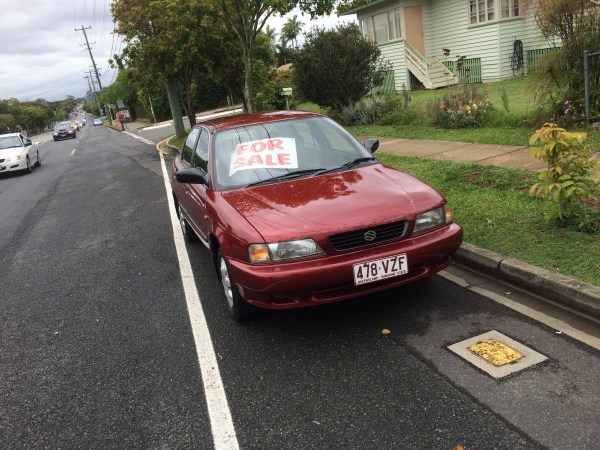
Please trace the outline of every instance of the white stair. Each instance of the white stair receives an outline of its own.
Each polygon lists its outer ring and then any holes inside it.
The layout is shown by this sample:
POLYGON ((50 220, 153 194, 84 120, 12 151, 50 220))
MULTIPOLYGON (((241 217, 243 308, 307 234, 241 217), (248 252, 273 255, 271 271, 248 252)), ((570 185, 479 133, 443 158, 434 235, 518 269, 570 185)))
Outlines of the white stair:
POLYGON ((442 63, 437 58, 425 57, 419 52, 407 41, 405 41, 405 55, 407 67, 419 81, 421 81, 426 89, 433 89, 458 84, 460 79, 453 73, 442 63))

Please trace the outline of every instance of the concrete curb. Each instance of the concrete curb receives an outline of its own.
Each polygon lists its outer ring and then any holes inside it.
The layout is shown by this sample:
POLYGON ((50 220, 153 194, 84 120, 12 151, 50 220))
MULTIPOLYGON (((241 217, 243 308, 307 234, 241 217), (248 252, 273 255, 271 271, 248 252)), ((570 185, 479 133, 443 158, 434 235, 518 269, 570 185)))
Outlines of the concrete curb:
POLYGON ((458 263, 495 278, 500 281, 506 282, 567 307, 600 319, 600 287, 594 286, 575 279, 533 266, 488 250, 482 249, 464 242, 452 259, 458 263))

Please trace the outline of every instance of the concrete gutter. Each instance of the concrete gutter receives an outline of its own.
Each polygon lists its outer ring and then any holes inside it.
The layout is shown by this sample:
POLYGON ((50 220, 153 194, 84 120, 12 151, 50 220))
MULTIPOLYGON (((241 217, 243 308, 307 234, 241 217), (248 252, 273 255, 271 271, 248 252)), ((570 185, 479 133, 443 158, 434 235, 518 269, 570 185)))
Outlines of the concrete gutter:
POLYGON ((591 316, 600 320, 600 287, 594 286, 575 279, 533 266, 488 250, 482 249, 464 242, 452 259, 456 262, 501 281, 505 282, 548 299, 568 308, 591 316))

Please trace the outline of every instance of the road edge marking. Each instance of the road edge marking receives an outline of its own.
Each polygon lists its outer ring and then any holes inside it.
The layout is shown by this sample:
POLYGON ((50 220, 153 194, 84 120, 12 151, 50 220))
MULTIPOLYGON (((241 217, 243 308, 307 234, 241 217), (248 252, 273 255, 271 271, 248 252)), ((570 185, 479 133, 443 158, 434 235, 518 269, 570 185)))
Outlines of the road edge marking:
POLYGON ((556 318, 517 302, 480 287, 470 285, 462 278, 444 271, 441 271, 437 274, 451 282, 501 304, 526 316, 568 335, 573 338, 594 348, 600 350, 600 339, 597 338, 575 328, 560 319, 556 318))
POLYGON ((228 404, 210 334, 197 289, 194 276, 183 236, 171 197, 171 186, 163 155, 160 152, 160 158, 171 222, 182 282, 199 363, 215 449, 238 449, 239 446, 230 410, 228 404))

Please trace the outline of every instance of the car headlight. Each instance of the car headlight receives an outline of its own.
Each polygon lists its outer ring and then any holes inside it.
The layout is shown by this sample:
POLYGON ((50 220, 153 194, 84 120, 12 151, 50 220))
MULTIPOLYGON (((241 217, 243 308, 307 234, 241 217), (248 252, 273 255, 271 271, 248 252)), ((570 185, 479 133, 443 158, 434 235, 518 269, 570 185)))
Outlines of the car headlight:
POLYGON ((250 262, 254 263, 275 262, 321 255, 324 253, 320 246, 312 239, 297 240, 260 244, 251 244, 249 247, 249 258, 250 262))
POLYGON ((14 156, 9 156, 4 160, 7 162, 16 162, 22 159, 21 155, 12 155, 14 156))
POLYGON ((59 133, 55 132, 54 131, 53 136, 58 136, 58 134, 59 133))
POLYGON ((413 234, 423 233, 424 232, 439 227, 452 221, 452 212, 449 206, 447 205, 428 211, 417 216, 413 234))

